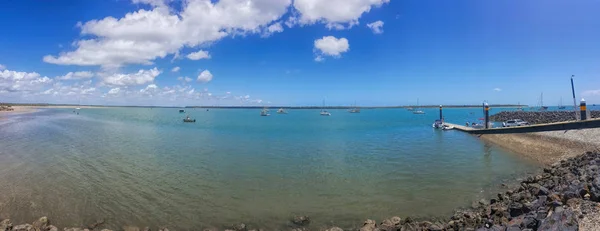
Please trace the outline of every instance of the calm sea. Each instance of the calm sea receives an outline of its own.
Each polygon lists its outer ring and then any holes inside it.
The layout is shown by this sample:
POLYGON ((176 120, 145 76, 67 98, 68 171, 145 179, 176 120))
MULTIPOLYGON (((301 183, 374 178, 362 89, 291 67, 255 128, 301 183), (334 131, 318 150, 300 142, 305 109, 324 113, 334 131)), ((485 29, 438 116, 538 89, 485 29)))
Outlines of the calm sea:
MULTIPOLYGON (((82 109, 78 116, 69 109, 49 109, 31 114, 13 115, 0 121, 0 218, 10 217, 14 223, 30 222, 41 216, 47 216, 58 226, 82 226, 104 218, 112 229, 123 225, 164 226, 186 230, 243 222, 269 229, 282 228, 293 214, 311 216, 313 228, 331 225, 346 227, 358 225, 367 218, 379 220, 392 216, 445 216, 458 207, 470 205, 472 201, 494 194, 503 181, 533 170, 536 164, 458 131, 441 131, 432 129, 431 124, 438 116, 438 109, 425 109, 426 115, 415 115, 403 109, 365 109, 359 114, 351 114, 343 110, 331 110, 331 117, 319 116, 319 110, 291 110, 284 116, 271 111, 271 117, 260 117, 258 109, 185 109, 197 123, 182 123, 183 114, 178 113, 178 109, 111 108, 107 109, 82 109)), ((445 109, 444 114, 447 121, 463 124, 481 117, 481 109, 445 109)))

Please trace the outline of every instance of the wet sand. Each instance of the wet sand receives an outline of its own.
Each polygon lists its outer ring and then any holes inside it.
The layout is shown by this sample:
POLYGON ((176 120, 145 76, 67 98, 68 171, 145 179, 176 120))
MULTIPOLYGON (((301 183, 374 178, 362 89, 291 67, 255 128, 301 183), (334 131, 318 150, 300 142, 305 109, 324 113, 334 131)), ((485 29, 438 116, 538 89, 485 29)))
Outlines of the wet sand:
POLYGON ((588 151, 600 150, 600 128, 585 129, 560 131, 553 131, 532 133, 514 134, 487 134, 478 136, 485 142, 488 142, 537 161, 544 164, 549 165, 565 159, 577 156, 588 151))

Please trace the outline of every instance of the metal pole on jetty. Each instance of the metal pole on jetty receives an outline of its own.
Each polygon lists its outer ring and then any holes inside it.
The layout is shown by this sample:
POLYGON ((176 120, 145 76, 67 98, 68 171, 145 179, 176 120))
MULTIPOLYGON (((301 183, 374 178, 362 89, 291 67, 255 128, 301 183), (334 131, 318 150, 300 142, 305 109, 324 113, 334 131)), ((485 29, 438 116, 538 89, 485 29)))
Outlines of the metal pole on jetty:
POLYGON ((489 107, 488 103, 484 103, 485 119, 485 129, 488 129, 489 127, 489 107))
POLYGON ((587 112, 586 103, 585 99, 582 98, 580 102, 580 117, 582 121, 588 120, 587 119, 587 112))
POLYGON ((574 88, 574 80, 573 82, 574 75, 572 75, 571 77, 571 81, 572 93, 574 106, 575 118, 576 116, 575 120, 579 120, 580 119, 578 113, 576 99, 574 88))

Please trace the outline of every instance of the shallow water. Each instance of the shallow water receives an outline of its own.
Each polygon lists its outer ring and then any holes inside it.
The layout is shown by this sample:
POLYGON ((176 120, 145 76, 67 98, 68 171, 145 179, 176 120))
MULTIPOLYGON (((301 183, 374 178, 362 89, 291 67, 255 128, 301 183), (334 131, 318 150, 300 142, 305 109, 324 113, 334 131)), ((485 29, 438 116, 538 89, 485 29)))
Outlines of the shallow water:
MULTIPOLYGON (((32 114, 16 115, 0 121, 0 218, 10 217, 14 223, 29 222, 41 216, 47 216, 60 226, 83 226, 105 217, 111 229, 127 224, 153 227, 165 225, 185 230, 243 222, 269 229, 281 228, 295 214, 312 216, 312 227, 329 225, 354 226, 369 218, 380 220, 392 216, 445 216, 457 207, 470 205, 476 199, 496 192, 499 184, 504 180, 534 169, 537 165, 496 147, 490 146, 469 135, 456 131, 439 131, 431 128, 431 124, 438 115, 437 109, 426 109, 426 115, 415 115, 403 109, 365 109, 359 114, 350 114, 343 110, 330 110, 332 117, 322 117, 317 110, 290 110, 290 114, 261 117, 258 109, 187 109, 189 115, 198 121, 193 124, 183 124, 178 109, 111 108, 107 109, 82 109, 78 116, 69 109, 50 109, 32 114)), ((444 115, 448 121, 462 124, 481 117, 481 109, 445 109, 444 115)))

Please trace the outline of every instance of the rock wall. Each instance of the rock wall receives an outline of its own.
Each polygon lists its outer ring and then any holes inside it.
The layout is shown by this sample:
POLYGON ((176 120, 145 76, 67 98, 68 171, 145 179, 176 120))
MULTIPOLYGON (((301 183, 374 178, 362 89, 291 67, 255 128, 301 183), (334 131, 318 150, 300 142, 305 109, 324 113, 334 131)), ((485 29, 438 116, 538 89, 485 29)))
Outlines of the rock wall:
MULTIPOLYGON (((507 120, 520 119, 528 122, 532 124, 552 123, 557 122, 570 121, 575 120, 575 112, 571 111, 545 111, 541 112, 537 111, 503 111, 490 116, 490 120, 498 122, 503 122, 507 120)), ((592 118, 600 118, 600 111, 591 111, 590 113, 592 118)))

